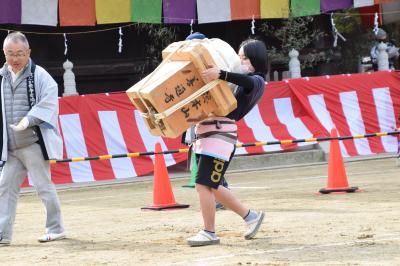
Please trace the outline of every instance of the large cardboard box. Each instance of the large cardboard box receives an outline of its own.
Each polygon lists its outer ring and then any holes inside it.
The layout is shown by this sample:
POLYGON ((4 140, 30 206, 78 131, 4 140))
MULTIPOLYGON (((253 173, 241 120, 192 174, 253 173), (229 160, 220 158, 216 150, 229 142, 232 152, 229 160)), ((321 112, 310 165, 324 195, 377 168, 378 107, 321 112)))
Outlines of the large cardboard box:
MULTIPOLYGON (((211 116, 225 116, 235 109, 237 104, 231 88, 227 82, 218 80, 217 84, 208 91, 201 94, 198 91, 206 85, 202 79, 200 73, 211 65, 219 65, 223 64, 218 57, 223 57, 217 48, 210 46, 209 42, 197 41, 185 41, 171 44, 163 52, 163 60, 157 69, 126 91, 129 98, 144 118, 146 124, 151 134, 159 136, 174 138, 180 135, 191 126, 211 116)), ((226 62, 239 62, 240 66, 240 60, 225 58, 226 62)), ((222 68, 231 71, 230 67, 225 66, 222 68)), ((235 56, 237 56, 235 52, 230 48, 235 56)))

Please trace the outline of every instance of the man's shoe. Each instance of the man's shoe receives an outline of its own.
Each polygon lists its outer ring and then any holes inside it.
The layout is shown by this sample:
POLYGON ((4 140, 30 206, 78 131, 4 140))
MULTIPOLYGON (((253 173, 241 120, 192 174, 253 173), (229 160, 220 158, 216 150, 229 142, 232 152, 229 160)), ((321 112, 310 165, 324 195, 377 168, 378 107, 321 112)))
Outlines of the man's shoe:
POLYGON ((247 222, 246 221, 246 225, 248 229, 244 235, 244 238, 248 240, 254 238, 254 237, 257 233, 263 221, 265 215, 264 212, 260 211, 257 215, 258 216, 254 219, 247 222))
POLYGON ((203 230, 202 230, 196 234, 196 235, 192 237, 187 239, 187 241, 188 245, 192 247, 210 245, 220 244, 220 240, 217 236, 213 235, 210 234, 203 230))
POLYGON ((42 242, 48 242, 58 240, 64 239, 66 236, 64 232, 58 234, 56 233, 49 233, 45 234, 37 239, 39 240, 37 241, 42 242))
POLYGON ((0 238, 0 247, 3 246, 9 246, 11 242, 12 241, 8 239, 0 238))

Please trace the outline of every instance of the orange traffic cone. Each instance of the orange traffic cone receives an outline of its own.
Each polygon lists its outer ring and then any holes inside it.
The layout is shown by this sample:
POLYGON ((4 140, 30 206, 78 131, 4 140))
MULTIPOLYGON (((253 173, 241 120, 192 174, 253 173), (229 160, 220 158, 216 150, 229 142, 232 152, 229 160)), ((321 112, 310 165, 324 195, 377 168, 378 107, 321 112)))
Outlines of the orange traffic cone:
POLYGON ((190 206, 186 204, 179 204, 175 202, 175 199, 173 194, 171 185, 170 180, 166 166, 160 143, 156 143, 155 148, 155 164, 154 173, 153 196, 153 205, 148 207, 144 207, 140 209, 157 210, 169 209, 180 208, 187 208, 190 206))
MULTIPOLYGON (((328 184, 327 188, 323 188, 319 190, 320 193, 325 194, 336 192, 356 192, 358 189, 358 187, 349 187, 348 183, 345 169, 339 145, 338 139, 333 139, 330 143, 330 149, 328 169, 328 184)), ((331 138, 338 138, 337 131, 334 127, 331 131, 331 138)))

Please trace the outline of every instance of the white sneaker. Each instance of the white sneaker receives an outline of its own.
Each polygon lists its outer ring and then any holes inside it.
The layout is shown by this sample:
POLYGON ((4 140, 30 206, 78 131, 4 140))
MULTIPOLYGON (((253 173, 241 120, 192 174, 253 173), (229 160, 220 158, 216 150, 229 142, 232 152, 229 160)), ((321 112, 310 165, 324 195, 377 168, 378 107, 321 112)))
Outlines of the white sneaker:
POLYGON ((220 239, 216 236, 214 236, 208 233, 203 230, 200 230, 196 235, 192 237, 187 239, 187 241, 188 245, 192 247, 199 246, 211 245, 218 244, 220 243, 220 239))
POLYGON ((57 240, 64 239, 66 236, 64 232, 58 234, 56 233, 49 233, 45 234, 37 239, 39 240, 37 241, 42 242, 48 242, 57 240))
POLYGON ((11 242, 12 241, 8 239, 0 238, 0 247, 3 246, 9 246, 11 242))
POLYGON ((248 222, 246 222, 246 225, 248 229, 244 235, 244 238, 248 240, 254 238, 254 237, 257 233, 263 221, 265 215, 264 212, 260 211, 257 215, 258 216, 254 219, 248 222))

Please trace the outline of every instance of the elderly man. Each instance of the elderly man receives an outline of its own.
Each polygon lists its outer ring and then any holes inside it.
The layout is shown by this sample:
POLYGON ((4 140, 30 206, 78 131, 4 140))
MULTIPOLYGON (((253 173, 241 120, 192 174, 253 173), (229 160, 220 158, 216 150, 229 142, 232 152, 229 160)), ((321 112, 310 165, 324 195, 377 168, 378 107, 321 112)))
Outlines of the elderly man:
POLYGON ((2 106, 0 125, 1 160, 5 162, 0 178, 0 246, 10 245, 16 213, 17 201, 21 185, 28 172, 38 195, 42 201, 46 210, 46 233, 37 240, 41 243, 65 238, 64 229, 61 214, 59 201, 55 187, 51 180, 49 159, 57 159, 62 157, 62 141, 58 126, 58 86, 52 77, 41 67, 34 64, 30 57, 29 43, 25 35, 19 32, 12 32, 5 38, 3 46, 6 62, 0 70, 1 97, 0 102, 2 106))

